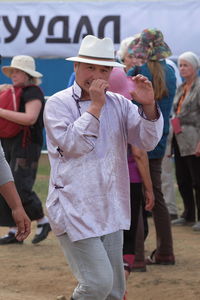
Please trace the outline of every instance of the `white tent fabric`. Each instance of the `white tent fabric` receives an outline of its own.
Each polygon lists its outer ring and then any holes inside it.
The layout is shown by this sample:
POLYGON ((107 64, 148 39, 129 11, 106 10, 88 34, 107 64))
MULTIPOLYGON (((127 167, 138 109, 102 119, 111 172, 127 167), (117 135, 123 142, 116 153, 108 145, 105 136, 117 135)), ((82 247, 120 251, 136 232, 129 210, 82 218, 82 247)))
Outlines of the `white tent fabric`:
POLYGON ((167 0, 159 1, 151 1, 91 2, 62 2, 58 1, 52 2, 1 2, 0 17, 0 54, 7 57, 19 54, 24 54, 31 55, 35 57, 66 57, 75 55, 78 50, 80 42, 85 34, 93 34, 100 37, 106 36, 111 37, 114 41, 116 50, 118 49, 120 41, 125 38, 141 31, 146 28, 159 28, 163 33, 166 41, 172 50, 174 59, 184 51, 192 51, 200 56, 199 36, 200 6, 200 0, 184 0, 180 1, 176 0, 172 1, 167 0))

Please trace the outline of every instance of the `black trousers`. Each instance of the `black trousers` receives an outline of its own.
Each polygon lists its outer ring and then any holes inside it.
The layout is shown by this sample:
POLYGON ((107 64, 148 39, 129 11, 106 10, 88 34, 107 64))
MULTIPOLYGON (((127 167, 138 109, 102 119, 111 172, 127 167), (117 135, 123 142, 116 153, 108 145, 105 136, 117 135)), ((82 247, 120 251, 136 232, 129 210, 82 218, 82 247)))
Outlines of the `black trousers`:
POLYGON ((175 137, 173 137, 173 143, 175 159, 175 170, 178 188, 181 196, 183 200, 184 207, 184 211, 182 215, 187 221, 193 222, 197 219, 200 222, 200 157, 196 157, 195 155, 183 156, 180 155, 179 147, 175 137))
POLYGON ((131 209, 131 223, 130 230, 124 230, 124 238, 123 251, 123 255, 130 254, 135 254, 136 242, 136 236, 140 211, 141 208, 144 202, 144 199, 142 187, 142 183, 130 183, 130 189, 131 209))
MULTIPOLYGON (((44 215, 43 211, 42 204, 39 198, 33 190, 33 186, 35 182, 37 171, 41 150, 41 146, 37 144, 33 143, 29 143, 24 147, 22 147, 22 138, 20 134, 17 137, 6 139, 1 140, 4 151, 5 152, 5 156, 11 168, 15 182, 17 190, 19 194, 22 201, 23 206, 27 214, 31 220, 36 220, 42 218, 44 215)), ((12 217, 11 210, 1 195, 0 198, 0 226, 16 226, 12 217)))

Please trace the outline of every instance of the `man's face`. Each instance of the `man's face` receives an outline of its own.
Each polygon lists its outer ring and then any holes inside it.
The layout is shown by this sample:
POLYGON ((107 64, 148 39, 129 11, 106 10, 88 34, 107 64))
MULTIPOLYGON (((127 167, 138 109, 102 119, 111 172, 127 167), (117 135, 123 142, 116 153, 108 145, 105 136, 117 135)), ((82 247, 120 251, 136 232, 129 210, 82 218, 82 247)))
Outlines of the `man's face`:
POLYGON ((112 67, 98 65, 92 64, 83 63, 75 62, 74 67, 74 68, 76 75, 76 81, 80 87, 81 87, 83 92, 82 96, 85 98, 85 97, 89 99, 89 89, 91 84, 93 80, 100 79, 107 81, 108 81, 110 74, 112 70, 112 67))

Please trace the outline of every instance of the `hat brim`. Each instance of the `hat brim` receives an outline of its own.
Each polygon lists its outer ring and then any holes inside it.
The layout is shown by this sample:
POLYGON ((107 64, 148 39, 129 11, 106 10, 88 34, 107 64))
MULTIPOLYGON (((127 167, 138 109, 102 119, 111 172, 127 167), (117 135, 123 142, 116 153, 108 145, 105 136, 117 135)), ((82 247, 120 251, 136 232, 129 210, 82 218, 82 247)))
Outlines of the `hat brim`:
POLYGON ((66 60, 75 62, 79 62, 91 64, 106 66, 113 67, 120 67, 125 68, 126 66, 115 61, 111 61, 103 60, 104 59, 100 60, 87 58, 77 57, 68 57, 70 58, 66 58, 66 60))
POLYGON ((168 45, 164 42, 163 42, 158 46, 153 47, 153 51, 151 52, 149 52, 149 48, 145 46, 141 45, 136 45, 130 48, 129 52, 134 54, 135 57, 138 58, 150 60, 157 60, 164 59, 172 55, 172 53, 168 45))
POLYGON ((4 74, 5 75, 10 78, 11 76, 11 74, 14 69, 18 69, 26 73, 35 78, 39 78, 44 76, 39 72, 28 69, 18 67, 4 66, 0 69, 2 69, 2 71, 4 74))

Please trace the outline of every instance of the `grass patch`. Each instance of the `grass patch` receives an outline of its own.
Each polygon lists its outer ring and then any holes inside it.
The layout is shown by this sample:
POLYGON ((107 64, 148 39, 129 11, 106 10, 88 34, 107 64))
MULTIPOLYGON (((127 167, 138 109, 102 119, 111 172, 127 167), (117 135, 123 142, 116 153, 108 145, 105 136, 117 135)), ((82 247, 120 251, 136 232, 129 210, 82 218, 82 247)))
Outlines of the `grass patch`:
POLYGON ((39 163, 37 175, 34 187, 34 191, 36 192, 43 204, 45 204, 48 192, 49 178, 50 170, 50 166, 47 154, 41 154, 40 160, 39 163))

